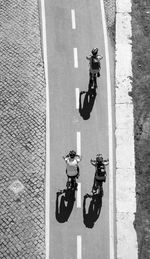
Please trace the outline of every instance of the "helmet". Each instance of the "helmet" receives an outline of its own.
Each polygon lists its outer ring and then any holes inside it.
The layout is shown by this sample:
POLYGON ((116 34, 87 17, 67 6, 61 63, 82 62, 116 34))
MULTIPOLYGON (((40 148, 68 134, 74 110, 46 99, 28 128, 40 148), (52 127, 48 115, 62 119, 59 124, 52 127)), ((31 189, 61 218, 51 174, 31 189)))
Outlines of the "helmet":
POLYGON ((96 157, 96 161, 99 162, 103 162, 103 158, 102 154, 97 154, 96 157))
POLYGON ((93 48, 91 52, 93 55, 97 55, 98 51, 98 48, 93 48))
POLYGON ((73 150, 69 152, 69 156, 72 158, 74 158, 76 156, 76 152, 73 150))

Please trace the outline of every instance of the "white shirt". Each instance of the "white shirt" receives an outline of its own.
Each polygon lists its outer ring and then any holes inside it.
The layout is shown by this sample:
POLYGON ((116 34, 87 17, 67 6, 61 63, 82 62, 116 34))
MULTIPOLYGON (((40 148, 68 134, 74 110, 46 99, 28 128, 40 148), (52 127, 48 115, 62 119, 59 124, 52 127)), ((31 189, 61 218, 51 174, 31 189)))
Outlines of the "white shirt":
POLYGON ((77 169, 78 167, 78 163, 80 162, 80 158, 78 157, 76 157, 72 159, 70 157, 66 157, 65 159, 67 166, 67 175, 70 176, 76 176, 78 173, 77 169))

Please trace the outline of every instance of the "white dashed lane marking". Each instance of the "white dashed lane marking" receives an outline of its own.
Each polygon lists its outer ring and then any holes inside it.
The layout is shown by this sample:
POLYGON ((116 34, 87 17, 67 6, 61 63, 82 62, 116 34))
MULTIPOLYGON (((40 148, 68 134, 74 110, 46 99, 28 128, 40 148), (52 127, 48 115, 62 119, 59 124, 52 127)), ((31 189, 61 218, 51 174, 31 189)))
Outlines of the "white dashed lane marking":
POLYGON ((76 23, 75 14, 75 10, 73 8, 71 11, 72 25, 72 29, 76 29, 76 23))
POLYGON ((78 68, 78 53, 77 48, 73 48, 74 58, 74 68, 78 68))
POLYGON ((77 88, 75 89, 76 93, 76 109, 79 109, 79 88, 77 88))
MULTIPOLYGON (((81 259, 82 257, 82 238, 79 234, 77 237, 77 259, 81 259)), ((81 183, 78 183, 77 198, 77 208, 81 208, 81 183)), ((79 132, 77 132, 77 154, 80 155, 81 155, 81 133, 79 132)), ((77 48, 73 48, 74 60, 74 68, 78 68, 78 53, 77 48)), ((71 11, 72 25, 72 29, 76 29, 75 11, 73 8, 71 11)), ((76 97, 76 109, 79 109, 79 88, 77 88, 75 89, 76 97)))
POLYGON ((80 155, 81 155, 81 133, 79 132, 77 132, 77 154, 80 155))
POLYGON ((79 234, 77 237, 77 259, 82 259, 82 238, 79 234))
POLYGON ((81 208, 81 183, 78 183, 78 187, 76 188, 78 188, 77 193, 77 208, 81 208))

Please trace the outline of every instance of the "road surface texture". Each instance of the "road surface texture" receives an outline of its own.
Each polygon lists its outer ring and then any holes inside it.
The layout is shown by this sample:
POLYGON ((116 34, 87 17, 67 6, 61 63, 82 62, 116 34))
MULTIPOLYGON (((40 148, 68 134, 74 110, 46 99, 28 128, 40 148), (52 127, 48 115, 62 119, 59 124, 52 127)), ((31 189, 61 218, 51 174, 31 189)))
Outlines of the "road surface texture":
POLYGON ((46 16, 47 46, 48 56, 50 104, 50 205, 50 258, 63 258, 68 259, 81 257, 76 255, 82 253, 82 257, 87 259, 96 258, 109 258, 109 207, 108 190, 109 168, 107 171, 107 180, 104 186, 104 195, 103 199, 96 199, 95 201, 90 198, 84 198, 84 194, 91 191, 94 175, 94 168, 90 164, 90 159, 95 157, 96 153, 102 153, 104 158, 108 158, 108 131, 107 104, 106 67, 103 32, 100 2, 95 0, 94 7, 92 1, 79 3, 67 1, 61 1, 60 3, 53 1, 45 1, 46 16), (61 194, 58 197, 56 194, 59 189, 65 189, 66 180, 65 165, 62 156, 67 154, 72 149, 81 152, 82 160, 80 164, 80 176, 79 181, 81 184, 81 207, 77 205, 78 201, 77 194, 73 195, 61 194), (98 86, 97 93, 91 97, 88 92, 88 63, 85 57, 90 54, 91 48, 98 47, 103 58, 102 63, 101 76, 98 80, 98 86), (72 23, 71 10, 75 9, 76 29, 72 29, 72 23), (80 132, 81 142, 77 140, 77 132, 80 132), (76 88, 79 88, 79 100, 76 96, 76 88), (77 51, 77 60, 74 52, 74 47, 77 51), (75 104, 79 101, 79 107, 75 104), (82 240, 79 245, 78 239, 82 240), (81 249, 80 244, 83 244, 81 249))

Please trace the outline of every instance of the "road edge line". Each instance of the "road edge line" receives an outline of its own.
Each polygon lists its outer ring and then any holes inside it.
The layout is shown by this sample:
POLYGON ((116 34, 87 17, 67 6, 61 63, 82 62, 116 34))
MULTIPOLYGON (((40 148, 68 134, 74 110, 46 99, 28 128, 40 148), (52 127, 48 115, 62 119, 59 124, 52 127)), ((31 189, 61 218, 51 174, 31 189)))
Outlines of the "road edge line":
POLYGON ((112 114, 112 101, 111 88, 110 69, 109 55, 108 42, 107 30, 105 14, 104 4, 103 0, 100 0, 101 11, 102 15, 102 19, 104 38, 105 54, 106 60, 106 64, 107 84, 107 90, 108 110, 108 123, 109 143, 109 235, 110 241, 109 243, 110 259, 114 259, 115 258, 114 241, 114 185, 113 178, 114 174, 113 170, 113 158, 114 160, 113 153, 113 133, 112 114))
POLYGON ((50 254, 49 253, 50 232, 50 116, 49 97, 49 88, 48 69, 47 50, 46 28, 46 24, 45 7, 45 0, 40 0, 41 10, 41 14, 42 34, 42 38, 43 52, 44 68, 45 72, 46 92, 46 167, 45 186, 45 237, 46 259, 49 259, 50 254))

